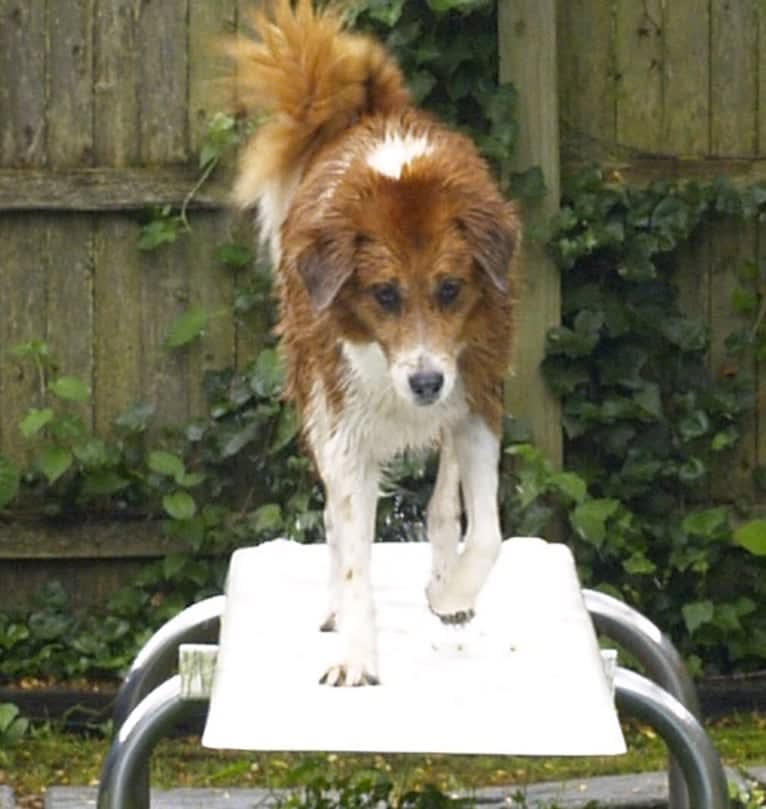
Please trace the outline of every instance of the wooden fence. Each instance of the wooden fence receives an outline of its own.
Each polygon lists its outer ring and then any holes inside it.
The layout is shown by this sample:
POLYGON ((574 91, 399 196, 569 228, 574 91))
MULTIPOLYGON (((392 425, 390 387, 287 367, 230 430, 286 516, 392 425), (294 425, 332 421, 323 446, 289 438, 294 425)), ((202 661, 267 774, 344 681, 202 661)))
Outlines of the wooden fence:
MULTIPOLYGON (((220 33, 236 29, 246 0, 0 0, 0 449, 20 458, 25 453, 18 425, 27 408, 40 400, 39 382, 33 369, 9 356, 11 346, 33 339, 46 339, 63 372, 84 378, 93 389, 92 403, 81 412, 99 433, 106 433, 113 417, 134 401, 153 401, 161 422, 177 423, 202 408, 202 371, 236 364, 252 354, 254 338, 223 317, 213 320, 202 346, 173 354, 161 347, 169 322, 193 302, 214 310, 230 301, 237 279, 228 271, 215 269, 212 251, 229 229, 222 182, 197 196, 193 235, 171 250, 148 255, 137 250, 137 212, 149 205, 179 204, 195 180, 197 154, 209 117, 221 104, 209 79, 220 71, 210 42, 220 33)), ((731 174, 743 180, 762 177, 766 140, 766 3, 749 0, 673 0, 499 0, 503 75, 520 89, 523 120, 519 165, 542 163, 551 192, 542 209, 527 212, 542 221, 556 201, 560 121, 562 170, 593 160, 615 167, 629 180, 731 174)), ((130 570, 127 557, 139 561, 165 551, 157 531, 92 526, 86 534, 60 527, 44 531, 0 523, 0 605, 14 602, 46 577, 64 576, 75 590, 99 598, 130 570)), ((546 393, 536 372, 545 331, 558 317, 558 280, 543 251, 532 245, 529 249, 521 355, 510 402, 554 457, 560 454, 561 436, 556 403, 546 393)), ((694 247, 684 297, 687 307, 706 316, 713 334, 712 364, 720 362, 722 337, 732 329, 729 301, 734 263, 757 252, 760 233, 754 228, 717 228, 694 247)), ((734 489, 748 486, 751 468, 763 455, 759 426, 755 419, 730 482, 734 489)))

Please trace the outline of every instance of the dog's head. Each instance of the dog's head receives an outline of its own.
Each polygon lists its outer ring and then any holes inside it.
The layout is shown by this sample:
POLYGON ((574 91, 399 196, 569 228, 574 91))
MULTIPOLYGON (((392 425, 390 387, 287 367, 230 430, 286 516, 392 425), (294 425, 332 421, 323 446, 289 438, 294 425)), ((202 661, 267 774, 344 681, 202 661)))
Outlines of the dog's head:
POLYGON ((448 399, 457 379, 460 355, 472 341, 489 339, 487 319, 493 310, 507 312, 512 292, 512 270, 521 234, 514 206, 503 199, 484 171, 477 175, 459 164, 460 157, 452 155, 459 165, 445 164, 428 156, 412 161, 395 177, 370 167, 350 174, 333 192, 332 204, 318 207, 315 220, 302 223, 303 245, 295 261, 316 314, 332 317, 344 340, 354 344, 377 343, 385 356, 394 389, 403 400, 417 406, 430 406, 448 399))

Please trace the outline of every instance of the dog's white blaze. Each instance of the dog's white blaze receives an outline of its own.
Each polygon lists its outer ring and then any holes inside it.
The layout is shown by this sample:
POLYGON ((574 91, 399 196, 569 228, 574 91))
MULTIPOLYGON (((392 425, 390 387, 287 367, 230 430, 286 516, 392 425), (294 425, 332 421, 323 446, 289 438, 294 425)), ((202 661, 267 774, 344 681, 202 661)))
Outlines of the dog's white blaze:
POLYGON ((426 137, 399 133, 390 133, 369 152, 367 159, 368 165, 385 176, 395 179, 400 179, 403 168, 417 158, 428 155, 432 152, 433 147, 426 137))

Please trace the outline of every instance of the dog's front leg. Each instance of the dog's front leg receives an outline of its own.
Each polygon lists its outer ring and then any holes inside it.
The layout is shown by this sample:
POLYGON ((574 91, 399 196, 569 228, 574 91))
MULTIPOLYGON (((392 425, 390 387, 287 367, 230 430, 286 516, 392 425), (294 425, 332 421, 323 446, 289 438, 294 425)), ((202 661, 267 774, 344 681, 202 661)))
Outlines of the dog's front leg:
POLYGON ((335 470, 325 477, 327 503, 332 531, 335 572, 333 585, 337 590, 330 598, 335 601, 336 627, 339 633, 342 650, 341 661, 330 667, 321 679, 322 684, 356 686, 378 683, 375 617, 370 572, 371 548, 374 534, 379 475, 372 469, 335 470))
POLYGON ((437 477, 432 495, 427 508, 427 533, 431 546, 432 557, 431 576, 428 591, 439 586, 447 581, 458 556, 458 548, 461 532, 461 513, 459 468, 452 435, 445 435, 442 440, 437 477))
POLYGON ((458 556, 446 578, 440 581, 432 579, 427 592, 430 608, 446 622, 461 623, 471 619, 474 613, 475 601, 491 570, 501 547, 501 537, 497 499, 500 438, 477 416, 471 416, 459 425, 454 432, 455 450, 468 524, 463 552, 458 556))

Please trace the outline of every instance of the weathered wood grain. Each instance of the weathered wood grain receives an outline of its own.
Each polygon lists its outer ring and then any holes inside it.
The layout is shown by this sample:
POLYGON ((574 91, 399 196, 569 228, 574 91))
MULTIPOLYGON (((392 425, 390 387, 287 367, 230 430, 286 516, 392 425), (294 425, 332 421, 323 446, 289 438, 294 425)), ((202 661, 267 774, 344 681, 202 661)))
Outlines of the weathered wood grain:
POLYGON ((187 25, 189 0, 175 0, 171 3, 155 1, 134 4, 136 33, 140 48, 141 57, 137 65, 139 88, 139 115, 137 136, 140 143, 140 158, 143 164, 152 165, 184 162, 188 157, 187 97, 187 25))
POLYGON ((94 164, 120 167, 137 164, 139 156, 139 104, 136 60, 143 58, 145 44, 136 37, 135 13, 142 5, 134 0, 94 0, 94 137, 94 164))
POLYGON ((661 147, 663 151, 681 155, 705 155, 709 149, 709 85, 710 79, 709 38, 710 22, 708 0, 685 0, 685 3, 663 3, 662 8, 662 140, 661 147))
POLYGON ((756 0, 740 0, 736 3, 725 2, 711 3, 710 56, 711 118, 710 122, 711 140, 711 154, 744 157, 753 155, 756 149, 757 69, 757 33, 756 0))
POLYGON ((140 297, 142 265, 136 244, 137 229, 135 224, 117 215, 100 216, 96 224, 94 241, 93 322, 94 334, 93 345, 94 379, 93 392, 95 425, 99 434, 105 435, 110 432, 112 420, 142 396, 141 376, 142 336, 141 301, 140 297))
MULTIPOLYGON (((199 173, 196 167, 183 167, 76 169, 53 172, 30 170, 18 171, 0 170, 0 210, 97 211, 128 211, 144 209, 149 206, 180 205, 198 180, 199 173)), ((214 181, 206 184, 196 193, 190 203, 190 208, 218 208, 227 205, 228 186, 214 181)))
POLYGON ((0 81, 0 166, 43 166, 46 158, 46 126, 45 103, 46 63, 45 0, 29 0, 22 2, 4 0, 0 5, 0 81))
POLYGON ((662 76, 663 72, 662 5, 661 0, 646 0, 646 2, 624 2, 615 4, 616 24, 615 35, 616 67, 618 79, 616 125, 617 141, 621 144, 655 152, 662 151, 662 76))
POLYGON ((194 229, 184 244, 183 258, 188 272, 189 304, 203 307, 211 314, 205 334, 198 344, 187 350, 188 397, 190 414, 201 414, 206 412, 207 405, 203 384, 206 371, 232 367, 235 363, 235 324, 230 308, 233 299, 236 276, 233 270, 222 265, 215 257, 216 248, 230 239, 229 224, 223 217, 198 215, 194 221, 194 229))
POLYGON ((139 362, 141 377, 141 399, 152 403, 156 406, 155 428, 165 425, 182 423, 189 418, 189 353, 200 348, 168 349, 164 344, 172 323, 189 307, 188 268, 182 244, 144 254, 135 269, 139 274, 139 296, 133 303, 140 312, 141 334, 139 362))
POLYGON ((585 143, 594 141, 604 146, 614 142, 616 121, 616 71, 613 29, 614 19, 611 5, 600 0, 557 0, 558 87, 562 140, 562 154, 567 151, 577 154, 585 143), (583 47, 584 42, 594 43, 594 47, 583 47))
POLYGON ((94 0, 79 0, 75 3, 49 3, 47 23, 49 55, 47 115, 47 153, 49 166, 55 169, 89 166, 93 158, 93 36, 94 0))
MULTIPOLYGON (((92 388, 93 378, 93 304, 93 224, 90 217, 70 214, 46 215, 45 246, 47 255, 46 326, 47 342, 62 374, 76 376, 92 388)), ((69 403, 67 410, 78 414, 88 427, 92 426, 93 409, 90 400, 82 403, 69 403)))
POLYGON ((120 519, 116 517, 109 520, 57 520, 31 519, 0 523, 0 560, 90 559, 113 558, 148 558, 157 557, 182 548, 178 541, 170 541, 163 534, 161 520, 139 519, 120 519))
MULTIPOLYGON (((527 208, 524 213, 527 226, 546 228, 551 216, 559 206, 559 154, 556 47, 556 5, 554 0, 501 0, 498 7, 501 56, 500 77, 502 81, 512 81, 519 94, 520 132, 515 156, 516 170, 523 170, 538 164, 543 170, 548 191, 543 201, 527 208)), ((560 322, 560 286, 558 270, 540 241, 529 239, 524 247, 516 345, 513 371, 507 383, 509 412, 530 424, 535 441, 556 465, 562 461, 562 437, 559 402, 547 389, 539 369, 544 355, 545 335, 548 329, 560 322)))
POLYGON ((29 341, 46 339, 45 313, 46 303, 46 261, 43 237, 40 232, 41 223, 38 218, 7 214, 0 217, 0 366, 0 435, 4 452, 19 460, 26 460, 30 458, 29 445, 23 438, 18 426, 30 407, 41 405, 45 381, 32 360, 14 358, 11 353, 14 346, 29 341))
POLYGON ((226 110, 231 99, 227 97, 222 80, 227 70, 220 45, 222 36, 232 33, 236 29, 237 11, 235 0, 220 0, 215 3, 201 3, 191 0, 189 8, 188 38, 189 42, 189 90, 188 123, 192 155, 198 155, 205 137, 209 122, 215 113, 226 110))

